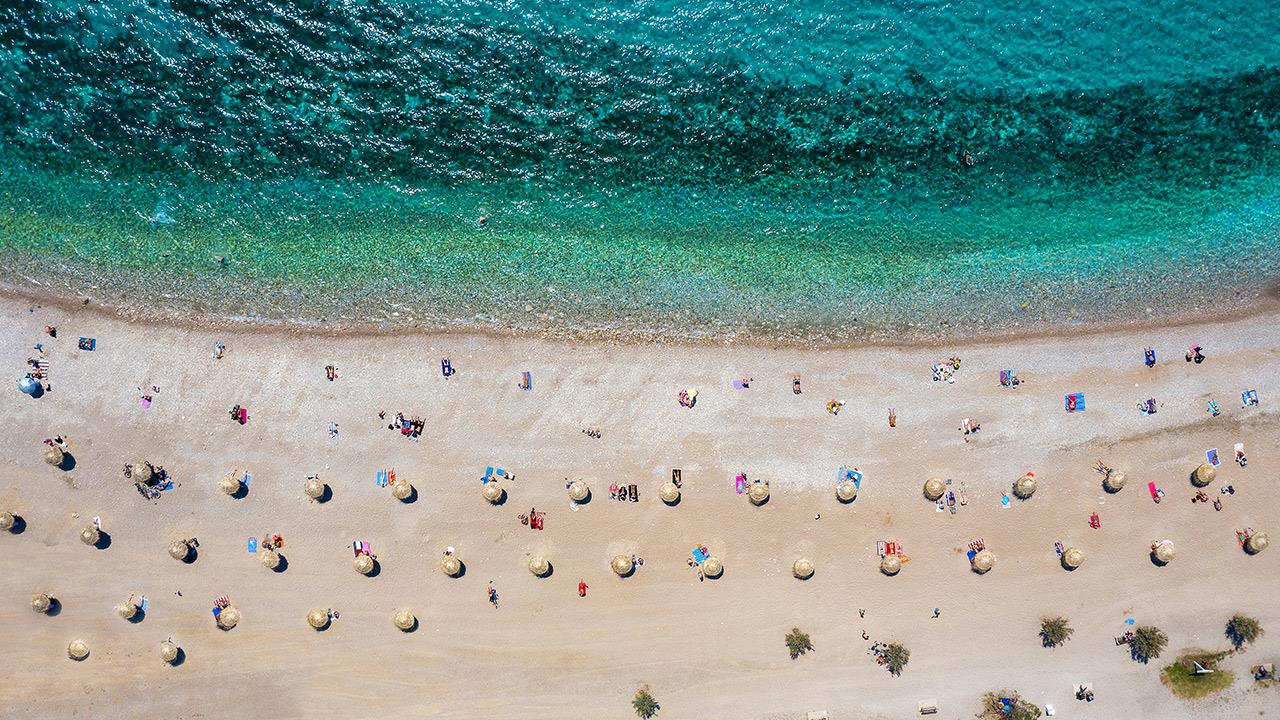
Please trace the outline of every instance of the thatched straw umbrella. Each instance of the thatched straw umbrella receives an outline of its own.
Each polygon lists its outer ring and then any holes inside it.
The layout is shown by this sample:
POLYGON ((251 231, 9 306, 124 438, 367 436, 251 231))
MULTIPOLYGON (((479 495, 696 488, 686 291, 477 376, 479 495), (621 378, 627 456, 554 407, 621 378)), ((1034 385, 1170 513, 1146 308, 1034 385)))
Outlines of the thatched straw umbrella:
POLYGON ((1013 493, 1021 499, 1027 499, 1031 497, 1036 490, 1037 484, 1035 478, 1031 473, 1027 473, 1015 482, 1013 488, 1013 493))
POLYGON ((980 574, 984 574, 992 569, 995 563, 995 556, 989 549, 984 549, 977 552, 971 561, 973 572, 980 574))
POLYGON ((545 557, 539 555, 530 558, 527 565, 530 572, 536 576, 543 577, 550 571, 550 564, 545 557))
POLYGON ((0 513, 0 531, 10 531, 16 523, 16 516, 11 512, 5 511, 0 513))
POLYGON ((154 473, 150 464, 143 461, 132 464, 130 474, 132 479, 141 483, 148 483, 153 479, 154 473))
POLYGON ((307 614, 306 619, 309 626, 316 630, 322 630, 329 626, 330 620, 330 615, 325 609, 313 608, 307 614))
POLYGON ((369 575, 374 570, 375 564, 374 558, 367 554, 363 553, 355 557, 353 564, 356 571, 363 575, 369 575))
POLYGON ((839 501, 844 502, 851 502, 856 498, 858 491, 857 487, 852 481, 845 480, 836 484, 836 495, 839 501))
POLYGON ((75 639, 68 646, 67 652, 70 659, 78 661, 82 661, 89 655, 90 651, 87 643, 80 639, 75 639))
POLYGON ((409 499, 413 493, 413 486, 406 480, 397 480, 392 486, 392 493, 395 498, 402 501, 409 499))
POLYGON ((456 577, 460 574, 462 566, 460 560, 453 555, 447 555, 442 558, 440 565, 441 571, 448 576, 452 577, 456 577))
POLYGON ((171 557, 176 560, 183 561, 187 560, 191 552, 191 546, 184 540, 176 540, 171 543, 168 551, 171 557))
POLYGON ((43 459, 48 464, 56 467, 61 465, 64 460, 64 452, 59 448, 55 446, 50 446, 43 452, 43 459))
POLYGON ((173 663, 177 660, 179 653, 179 649, 177 645, 169 639, 160 644, 159 650, 162 661, 166 663, 173 663))
POLYGON ((792 570, 795 577, 802 580, 811 578, 815 571, 815 565, 810 559, 802 557, 794 561, 792 570))
POLYGON ((680 498, 681 493, 679 488, 674 483, 668 482, 661 486, 659 494, 660 498, 664 503, 673 504, 677 502, 680 498))
POLYGON ((1269 535, 1265 532, 1258 532, 1250 535, 1245 544, 1245 550, 1250 554, 1256 554, 1261 552, 1269 546, 1269 535))
POLYGON ((139 610, 138 605, 131 598, 116 606, 115 611, 118 616, 125 620, 129 620, 135 617, 139 610))
POLYGON ((240 491, 242 487, 242 481, 230 475, 225 475, 219 482, 218 487, 221 492, 228 495, 234 495, 240 491))
POLYGON ((941 478, 933 477, 927 480, 924 485, 923 491, 926 498, 931 501, 937 501, 944 494, 946 486, 944 482, 941 478))
POLYGON ((756 505, 760 505, 769 499, 769 488, 767 484, 760 482, 753 482, 748 492, 748 496, 751 502, 756 505))
POLYGON ((1125 485, 1127 478, 1124 472, 1112 469, 1107 471, 1103 481, 1103 486, 1106 491, 1112 493, 1119 492, 1125 485))
POLYGON ((1155 560, 1158 564, 1165 565, 1172 561, 1176 556, 1177 551, 1172 541, 1165 540, 1157 543, 1152 553, 1155 560))
POLYGON ((326 487, 324 483, 317 478, 308 478, 305 484, 304 490, 307 497, 313 500, 318 500, 324 496, 326 487))
POLYGON ((93 525, 89 525, 82 529, 79 536, 82 543, 91 546, 96 545, 99 541, 101 536, 98 528, 93 525))
POLYGON ((406 608, 402 608, 395 611, 393 618, 393 622, 396 627, 403 631, 408 631, 414 628, 417 621, 413 612, 406 608))
POLYGON ((715 578, 722 575, 724 568, 722 563, 717 557, 708 557, 702 564, 703 576, 710 578, 715 578))
POLYGON ((229 605, 222 609, 217 620, 217 624, 221 629, 228 630, 233 629, 239 622, 241 618, 241 613, 234 607, 229 605))
POLYGON ((264 549, 259 554, 262 565, 270 570, 275 570, 281 565, 281 558, 278 553, 271 549, 264 549))
POLYGON ((1201 463, 1192 474, 1191 480, 1193 484, 1199 487, 1204 487, 1214 480, 1216 476, 1216 469, 1208 463, 1201 463))
POLYGON ((33 611, 42 614, 48 612, 52 605, 53 599, 51 596, 45 593, 39 593, 32 596, 30 604, 33 611))
POLYGON ((628 555, 617 555, 612 558, 610 565, 612 570, 620 577, 625 577, 631 573, 634 569, 634 564, 628 555))
POLYGON ((1084 552, 1080 549, 1076 547, 1070 547, 1061 555, 1061 562, 1064 567, 1069 570, 1073 570, 1079 567, 1083 562, 1085 558, 1084 552))
POLYGON ((484 485, 482 491, 483 497, 489 502, 493 504, 499 503, 503 497, 505 492, 499 483, 495 480, 491 480, 484 485))
POLYGON ((575 480, 570 485, 568 489, 569 497, 576 502, 581 502, 587 499, 590 493, 589 487, 582 480, 575 480))
POLYGON ((886 575, 891 576, 896 575, 900 570, 902 566, 902 562, 898 555, 893 554, 883 556, 880 565, 880 571, 886 575))

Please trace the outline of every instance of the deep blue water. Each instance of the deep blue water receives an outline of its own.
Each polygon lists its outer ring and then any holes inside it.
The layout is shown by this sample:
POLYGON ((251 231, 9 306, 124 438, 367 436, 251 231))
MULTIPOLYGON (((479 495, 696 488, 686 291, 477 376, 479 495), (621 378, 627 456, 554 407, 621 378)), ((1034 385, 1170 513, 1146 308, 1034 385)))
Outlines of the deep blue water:
POLYGON ((391 316, 412 322, 566 328, 599 327, 688 333, 861 336, 874 332, 932 332, 1096 320, 1124 320, 1239 305, 1276 277, 1280 220, 1280 16, 1264 2, 886 2, 860 6, 834 2, 447 3, 403 2, 10 2, 0 9, 0 247, 11 275, 136 303, 194 306, 207 312, 353 321, 391 316))

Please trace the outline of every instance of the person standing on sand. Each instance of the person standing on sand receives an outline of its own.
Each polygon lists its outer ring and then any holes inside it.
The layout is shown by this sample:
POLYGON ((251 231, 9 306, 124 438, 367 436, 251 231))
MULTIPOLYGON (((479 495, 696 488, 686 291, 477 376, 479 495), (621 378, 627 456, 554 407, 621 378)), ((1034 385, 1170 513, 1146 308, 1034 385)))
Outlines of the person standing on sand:
POLYGON ((578 587, 578 592, 579 596, 585 598, 587 591, 588 587, 584 580, 580 580, 578 587))

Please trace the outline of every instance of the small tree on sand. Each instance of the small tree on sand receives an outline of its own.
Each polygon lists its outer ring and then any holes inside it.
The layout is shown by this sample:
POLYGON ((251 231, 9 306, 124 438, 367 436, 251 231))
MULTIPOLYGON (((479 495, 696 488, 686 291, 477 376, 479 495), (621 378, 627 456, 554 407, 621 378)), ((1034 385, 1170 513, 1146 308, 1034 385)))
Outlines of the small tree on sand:
POLYGON ((791 659, 795 659, 813 649, 809 635, 799 630, 799 628, 793 628, 785 637, 785 641, 788 648, 791 659))
POLYGON ((1248 643, 1253 643, 1264 634, 1264 630, 1257 619, 1237 613, 1231 617, 1226 626, 1226 634, 1237 649, 1248 643))
POLYGON ((1024 700, 1018 693, 1007 690, 999 690, 986 693, 983 697, 983 712, 977 717, 981 720, 1036 720, 1041 717, 1041 712, 1038 706, 1024 700))
POLYGON ((899 643, 890 643, 884 646, 883 653, 886 667, 892 675, 899 676, 909 660, 910 655, 910 651, 899 643))
POLYGON ((1134 659, 1144 663, 1159 656, 1168 643, 1168 636, 1159 628, 1152 626, 1138 626, 1134 632, 1134 638, 1130 644, 1131 655, 1134 659))
POLYGON ((1074 631, 1065 618, 1059 616, 1042 618, 1040 634, 1044 647, 1058 647, 1068 640, 1074 631))
POLYGON ((660 707, 656 700, 650 692, 649 687, 646 685, 638 689, 635 694, 632 704, 637 716, 643 720, 648 720, 654 716, 660 707))

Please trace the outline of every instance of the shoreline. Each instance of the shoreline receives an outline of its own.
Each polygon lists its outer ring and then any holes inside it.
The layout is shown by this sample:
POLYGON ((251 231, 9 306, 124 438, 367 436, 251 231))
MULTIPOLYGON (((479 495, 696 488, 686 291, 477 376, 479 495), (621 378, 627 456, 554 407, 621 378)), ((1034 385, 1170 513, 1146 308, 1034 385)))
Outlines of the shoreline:
POLYGON ((337 322, 258 317, 239 317, 211 312, 185 313, 175 306, 170 313, 151 311, 139 306, 103 301, 88 294, 62 292, 28 277, 18 283, 11 277, 0 277, 0 299, 72 312, 82 312, 138 324, 207 331, 252 334, 280 334, 337 338, 433 337, 473 337, 503 340, 527 339, 576 344, 611 346, 661 345, 697 348, 714 347, 809 349, 816 345, 833 350, 864 348, 922 348, 940 344, 976 346, 1065 337, 1096 337, 1119 332, 1157 331, 1217 323, 1228 323, 1280 315, 1280 280, 1271 283, 1243 306, 1229 310, 1193 311, 1126 321, 1030 322, 1025 326, 960 331, 962 326, 925 336, 895 336, 889 331, 855 340, 742 333, 727 335, 674 335, 647 330, 591 328, 571 330, 550 326, 522 329, 474 324, 459 320, 454 325, 391 321, 337 322))

